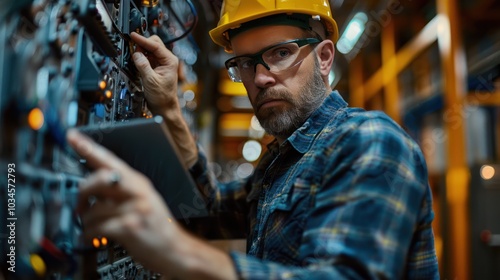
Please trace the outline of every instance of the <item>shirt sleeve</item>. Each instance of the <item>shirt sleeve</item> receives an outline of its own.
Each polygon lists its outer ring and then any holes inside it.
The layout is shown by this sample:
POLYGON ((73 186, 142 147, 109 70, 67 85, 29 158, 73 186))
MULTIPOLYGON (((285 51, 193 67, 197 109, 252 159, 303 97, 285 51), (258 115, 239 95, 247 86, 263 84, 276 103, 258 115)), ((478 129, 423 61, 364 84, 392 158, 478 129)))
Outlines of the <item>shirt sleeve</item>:
POLYGON ((338 129, 336 133, 344 133, 343 137, 337 138, 323 153, 321 165, 325 166, 324 178, 315 198, 315 202, 305 225, 299 251, 300 266, 287 266, 243 255, 235 252, 231 253, 240 279, 439 279, 431 226, 432 214, 430 200, 430 189, 427 182, 427 173, 423 157, 416 144, 393 123, 387 119, 376 118, 363 121, 359 125, 338 129), (407 266, 409 258, 414 263, 411 268, 407 266), (417 268, 417 272, 408 271, 417 268))
POLYGON ((208 167, 207 159, 201 147, 198 147, 198 160, 189 170, 205 203, 206 207, 210 214, 210 219, 206 219, 205 222, 200 222, 203 229, 197 229, 197 231, 203 231, 204 235, 208 235, 213 238, 241 238, 246 236, 246 223, 248 207, 246 199, 247 197, 247 181, 242 180, 225 183, 221 183, 216 180, 215 176, 208 167))

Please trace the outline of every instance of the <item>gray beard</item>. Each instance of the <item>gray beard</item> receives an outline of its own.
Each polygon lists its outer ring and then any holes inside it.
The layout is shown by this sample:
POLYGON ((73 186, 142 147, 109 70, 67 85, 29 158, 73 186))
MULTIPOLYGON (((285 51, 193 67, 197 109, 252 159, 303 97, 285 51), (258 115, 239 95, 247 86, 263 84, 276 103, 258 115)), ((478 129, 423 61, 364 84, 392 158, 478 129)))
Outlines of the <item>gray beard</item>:
POLYGON ((319 67, 315 67, 312 74, 301 89, 299 95, 295 97, 287 91, 282 91, 270 89, 266 89, 260 94, 261 98, 268 96, 278 97, 292 104, 292 108, 272 108, 266 112, 267 118, 257 111, 256 116, 264 130, 269 134, 275 137, 285 139, 289 137, 296 130, 303 125, 303 124, 312 113, 321 105, 325 98, 325 94, 326 88, 319 71, 319 67))

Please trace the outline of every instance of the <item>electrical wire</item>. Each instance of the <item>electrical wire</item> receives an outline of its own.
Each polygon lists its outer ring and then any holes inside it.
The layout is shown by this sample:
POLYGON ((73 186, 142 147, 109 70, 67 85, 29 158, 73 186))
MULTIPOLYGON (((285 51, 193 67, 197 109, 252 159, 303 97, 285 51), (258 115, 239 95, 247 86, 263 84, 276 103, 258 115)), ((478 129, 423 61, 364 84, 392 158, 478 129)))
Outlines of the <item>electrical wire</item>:
MULTIPOLYGON (((172 39, 165 41, 164 42, 165 45, 169 45, 185 37, 194 29, 197 24, 198 20, 198 15, 193 3, 189 0, 185 0, 189 7, 193 16, 193 22, 189 27, 188 29, 185 29, 182 21, 179 17, 175 12, 175 11, 171 6, 171 4, 169 0, 168 7, 168 8, 172 13, 175 19, 184 31, 184 33, 172 39)), ((164 25, 161 29, 165 29, 164 25)))

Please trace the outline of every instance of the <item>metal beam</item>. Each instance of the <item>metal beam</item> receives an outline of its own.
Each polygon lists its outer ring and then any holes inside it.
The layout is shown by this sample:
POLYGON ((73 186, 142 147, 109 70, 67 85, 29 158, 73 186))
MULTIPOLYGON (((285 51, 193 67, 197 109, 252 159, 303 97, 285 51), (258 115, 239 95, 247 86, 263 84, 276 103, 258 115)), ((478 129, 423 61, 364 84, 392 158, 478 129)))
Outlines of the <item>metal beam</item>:
POLYGON ((466 280, 470 278, 470 250, 468 246, 469 242, 468 195, 468 187, 470 179, 469 170, 467 166, 464 119, 464 101, 466 94, 466 61, 461 40, 460 25, 457 0, 437 0, 437 6, 438 16, 442 18, 438 25, 438 43, 441 56, 444 78, 445 91, 444 96, 445 100, 443 118, 447 136, 446 200, 450 215, 449 226, 449 237, 452 245, 446 251, 451 261, 450 266, 452 275, 447 275, 453 279, 466 280))
POLYGON ((362 86, 360 87, 364 82, 363 73, 363 62, 361 54, 359 54, 350 62, 349 69, 349 85, 350 91, 349 102, 351 107, 364 107, 365 103, 363 88, 362 86))
POLYGON ((397 76, 395 77, 392 69, 396 68, 396 60, 390 58, 396 57, 396 33, 394 20, 391 20, 387 26, 383 30, 381 34, 382 65, 384 65, 383 69, 384 97, 384 105, 385 111, 392 119, 401 124, 400 99, 399 88, 397 76))
POLYGON ((379 92, 386 84, 390 80, 396 79, 398 74, 402 71, 425 50, 433 43, 437 41, 438 28, 439 22, 443 20, 440 16, 436 16, 425 26, 419 34, 392 57, 388 59, 386 63, 376 72, 371 76, 365 84, 361 84, 357 86, 356 92, 364 92, 364 99, 369 100, 379 92))
POLYGON ((498 92, 471 92, 466 96, 465 101, 468 105, 475 106, 500 106, 500 91, 496 91, 498 92))

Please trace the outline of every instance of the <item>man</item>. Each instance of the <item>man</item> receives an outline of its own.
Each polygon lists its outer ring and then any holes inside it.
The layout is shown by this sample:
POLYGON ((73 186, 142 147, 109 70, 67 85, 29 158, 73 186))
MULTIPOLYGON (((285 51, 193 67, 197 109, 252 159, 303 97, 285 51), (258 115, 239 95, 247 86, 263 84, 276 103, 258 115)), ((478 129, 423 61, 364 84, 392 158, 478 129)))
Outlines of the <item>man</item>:
POLYGON ((225 184, 214 183, 207 171, 205 156, 198 150, 181 116, 177 99, 177 59, 154 37, 147 39, 132 33, 132 39, 140 46, 134 56, 134 61, 141 74, 150 110, 165 117, 179 147, 213 214, 232 213, 243 220, 245 227, 234 226, 225 230, 245 230, 248 238, 247 254, 221 252, 187 233, 172 219, 168 208, 147 179, 101 147, 74 131, 68 133, 69 142, 96 170, 81 186, 79 209, 83 216, 87 236, 105 235, 124 245, 135 259, 155 271, 179 279, 404 279, 439 279, 431 224, 433 215, 424 159, 417 145, 386 114, 349 108, 339 94, 329 88, 328 77, 334 57, 334 42, 339 36, 327 0, 291 0, 285 1, 243 0, 225 2, 218 26, 211 31, 212 40, 236 56, 225 63, 231 78, 244 84, 256 115, 267 132, 276 138, 248 181, 225 184), (99 197, 98 201, 90 208, 87 203, 88 196, 99 197))

